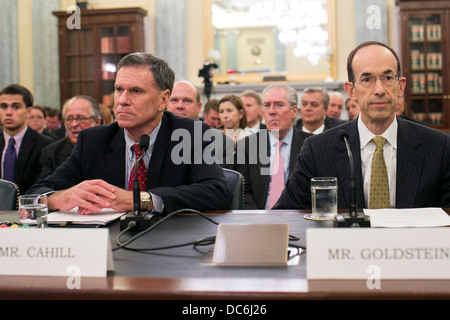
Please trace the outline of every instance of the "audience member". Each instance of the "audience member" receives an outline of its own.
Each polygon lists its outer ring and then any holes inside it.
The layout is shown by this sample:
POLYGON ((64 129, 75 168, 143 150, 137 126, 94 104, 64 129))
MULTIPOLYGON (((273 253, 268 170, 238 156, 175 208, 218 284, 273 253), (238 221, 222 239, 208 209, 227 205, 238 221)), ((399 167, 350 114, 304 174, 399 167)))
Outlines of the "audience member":
POLYGON ((244 209, 271 209, 278 199, 285 184, 294 168, 298 154, 304 141, 310 134, 293 127, 293 123, 296 118, 298 107, 298 98, 295 89, 285 84, 274 84, 263 90, 263 114, 267 128, 238 141, 237 150, 236 169, 244 175, 245 182, 244 209))
POLYGON ((349 120, 353 120, 357 118, 360 113, 360 109, 358 104, 357 101, 350 99, 352 98, 347 98, 347 100, 345 102, 345 106, 347 110, 349 118, 349 120))
POLYGON ((41 106, 35 105, 31 107, 30 106, 29 110, 29 114, 27 118, 27 123, 30 128, 38 132, 39 133, 49 137, 53 139, 53 140, 57 140, 58 139, 57 135, 53 133, 49 130, 46 127, 46 120, 47 114, 45 108, 41 106))
POLYGON ((78 135, 81 130, 91 127, 100 125, 102 117, 101 111, 97 102, 92 97, 81 95, 69 99, 63 106, 62 114, 67 131, 67 136, 45 147, 41 150, 40 161, 41 171, 39 179, 43 179, 53 173, 59 165, 61 165, 68 157, 71 153, 77 141, 78 135))
POLYGON ((204 108, 203 117, 203 121, 207 124, 212 128, 219 128, 220 124, 219 105, 219 100, 215 99, 211 99, 205 104, 204 108))
POLYGON ((249 134, 255 133, 262 129, 266 128, 265 124, 261 122, 263 116, 262 107, 262 100, 260 96, 257 92, 250 90, 246 90, 240 96, 245 108, 247 120, 247 126, 244 130, 249 134))
POLYGON ((326 89, 318 87, 314 87, 312 88, 305 88, 302 95, 300 111, 301 117, 296 123, 296 127, 301 130, 309 133, 318 134, 326 130, 346 122, 343 120, 327 117, 326 113, 329 102, 329 96, 326 89))
POLYGON ((336 91, 332 91, 334 92, 329 92, 329 96, 330 100, 327 109, 327 113, 326 111, 327 116, 331 118, 340 119, 344 103, 344 101, 343 97, 341 93, 336 91))
POLYGON ((340 137, 340 132, 346 133, 354 157, 358 208, 375 208, 450 207, 450 136, 441 132, 395 116, 397 101, 403 94, 407 79, 401 75, 401 67, 397 53, 385 44, 377 42, 365 42, 356 47, 349 55, 347 64, 348 80, 345 84, 345 89, 351 99, 358 102, 361 112, 357 121, 350 121, 338 128, 334 128, 306 140, 299 155, 297 165, 289 180, 276 208, 311 209, 310 180, 313 176, 338 177, 338 208, 348 209, 350 202, 349 188, 350 184, 350 165, 345 143, 340 137), (371 178, 372 163, 377 164, 373 170, 377 178, 371 178), (378 200, 373 194, 378 192, 378 200))
POLYGON ((66 134, 66 129, 64 125, 63 124, 63 119, 62 119, 60 111, 58 109, 50 108, 46 108, 47 113, 46 124, 48 130, 49 130, 57 136, 57 138, 63 138, 66 134))
MULTIPOLYGON (((79 212, 86 214, 99 211, 104 208, 112 208, 121 212, 133 211, 133 198, 132 183, 134 179, 134 160, 139 158, 140 173, 138 177, 140 184, 141 206, 143 211, 168 213, 183 208, 205 211, 229 209, 232 196, 221 168, 216 164, 206 164, 204 159, 198 159, 194 149, 195 141, 191 141, 183 151, 189 153, 185 162, 186 155, 178 155, 180 145, 171 140, 173 132, 186 133, 190 137, 184 137, 183 142, 194 136, 195 120, 179 117, 165 111, 168 104, 175 76, 173 71, 165 61, 149 53, 133 53, 122 58, 118 65, 115 83, 114 106, 116 122, 108 125, 94 127, 83 130, 79 133, 76 146, 69 157, 53 174, 37 183, 32 189, 33 193, 51 193, 48 198, 49 210, 70 210, 77 207, 79 212), (142 135, 149 137, 150 142, 149 147, 141 157, 139 143, 142 135)), ((208 147, 208 142, 201 141, 201 151, 208 147)), ((205 124, 201 123, 203 132, 210 128, 205 124)))
POLYGON ((199 90, 191 83, 187 81, 182 81, 175 83, 167 106, 167 110, 179 116, 190 118, 195 120, 199 120, 199 116, 202 106, 202 104, 199 90))
POLYGON ((26 88, 17 84, 12 84, 0 91, 0 122, 3 128, 0 134, 0 150, 2 150, 2 160, 1 175, 2 179, 8 180, 14 182, 18 185, 20 193, 25 193, 37 180, 39 173, 39 156, 42 148, 50 143, 54 140, 35 131, 27 126, 27 118, 29 114, 29 109, 33 104, 33 97, 30 91, 26 88))
POLYGON ((97 103, 101 113, 101 125, 105 125, 113 123, 115 121, 113 112, 110 107, 109 107, 106 105, 97 103))
POLYGON ((221 126, 224 133, 231 138, 232 138, 235 144, 237 140, 246 136, 245 129, 247 125, 246 112, 241 98, 235 95, 226 95, 219 100, 219 110, 221 126))

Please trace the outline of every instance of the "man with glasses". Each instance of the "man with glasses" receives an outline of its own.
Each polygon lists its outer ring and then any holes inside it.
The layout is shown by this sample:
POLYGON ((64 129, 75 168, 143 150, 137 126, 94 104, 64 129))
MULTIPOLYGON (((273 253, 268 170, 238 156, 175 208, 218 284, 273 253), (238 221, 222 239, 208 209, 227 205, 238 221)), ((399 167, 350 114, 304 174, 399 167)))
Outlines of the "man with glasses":
POLYGON ((59 165, 65 161, 72 151, 77 141, 78 135, 81 130, 91 127, 97 126, 101 124, 101 112, 98 104, 92 97, 81 95, 69 99, 63 106, 62 112, 64 124, 67 132, 67 136, 49 145, 42 149, 39 161, 41 168, 41 172, 39 178, 42 179, 52 174, 59 165))
POLYGON ((292 127, 297 114, 298 104, 297 91, 287 84, 272 84, 263 90, 262 111, 267 129, 262 129, 255 133, 237 141, 237 158, 235 168, 244 175, 245 181, 244 209, 271 209, 278 199, 283 188, 294 168, 298 154, 305 139, 312 135, 292 127))
POLYGON ((12 84, 0 91, 0 122, 3 130, 0 134, 0 150, 2 150, 1 167, 1 178, 10 181, 15 182, 18 186, 21 194, 25 193, 37 180, 39 173, 39 156, 42 148, 54 141, 52 138, 42 135, 29 127, 27 121, 34 100, 30 91, 26 88, 17 84, 12 84))
POLYGON ((292 208, 311 209, 310 179, 314 177, 338 177, 338 208, 348 209, 350 202, 350 163, 345 143, 342 138, 341 133, 347 134, 354 160, 358 208, 375 208, 450 207, 450 136, 442 132, 396 117, 395 112, 397 101, 403 95, 407 79, 402 76, 399 58, 395 51, 383 43, 375 42, 366 42, 355 48, 350 54, 347 61, 348 80, 345 84, 345 89, 351 99, 358 102, 361 112, 358 120, 349 122, 306 140, 299 155, 297 166, 275 208, 292 208))

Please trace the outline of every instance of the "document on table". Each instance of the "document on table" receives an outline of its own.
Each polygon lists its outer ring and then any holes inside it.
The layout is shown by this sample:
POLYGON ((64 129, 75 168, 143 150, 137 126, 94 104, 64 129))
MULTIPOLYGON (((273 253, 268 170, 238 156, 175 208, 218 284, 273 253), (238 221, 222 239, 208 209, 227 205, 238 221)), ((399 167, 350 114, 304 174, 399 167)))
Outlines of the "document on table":
POLYGON ((410 227, 441 227, 450 226, 450 217, 442 208, 409 208, 405 209, 364 209, 364 213, 370 217, 371 227, 389 227, 393 228, 410 227))
POLYGON ((88 215, 83 215, 77 212, 77 207, 69 211, 56 211, 48 214, 48 224, 57 224, 70 223, 75 224, 98 225, 105 225, 121 217, 126 212, 120 212, 115 210, 109 209, 104 209, 99 212, 95 212, 88 215))

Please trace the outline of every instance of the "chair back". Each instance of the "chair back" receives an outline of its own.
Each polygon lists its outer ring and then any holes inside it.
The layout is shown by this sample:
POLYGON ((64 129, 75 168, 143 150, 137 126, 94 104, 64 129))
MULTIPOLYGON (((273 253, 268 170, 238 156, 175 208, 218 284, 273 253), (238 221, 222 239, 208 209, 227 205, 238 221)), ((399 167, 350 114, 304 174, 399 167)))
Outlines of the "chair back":
POLYGON ((231 210, 240 210, 244 209, 244 197, 245 183, 244 176, 240 172, 225 168, 222 168, 229 187, 231 190, 233 197, 231 206, 231 210))
POLYGON ((18 186, 14 183, 6 180, 0 179, 0 210, 18 210, 18 204, 19 190, 18 186))

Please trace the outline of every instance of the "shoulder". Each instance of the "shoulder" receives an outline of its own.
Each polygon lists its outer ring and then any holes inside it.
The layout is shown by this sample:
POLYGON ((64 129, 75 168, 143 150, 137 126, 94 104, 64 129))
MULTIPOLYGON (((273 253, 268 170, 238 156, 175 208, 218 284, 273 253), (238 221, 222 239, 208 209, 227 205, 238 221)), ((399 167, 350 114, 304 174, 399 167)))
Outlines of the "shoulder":
POLYGON ((169 125, 173 129, 171 130, 180 129, 186 129, 190 131, 194 129, 195 128, 201 128, 203 132, 211 128, 201 120, 196 120, 189 118, 178 116, 168 111, 164 111, 162 119, 162 125, 169 125))

